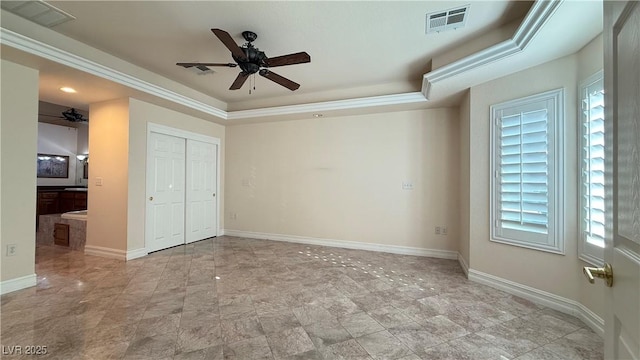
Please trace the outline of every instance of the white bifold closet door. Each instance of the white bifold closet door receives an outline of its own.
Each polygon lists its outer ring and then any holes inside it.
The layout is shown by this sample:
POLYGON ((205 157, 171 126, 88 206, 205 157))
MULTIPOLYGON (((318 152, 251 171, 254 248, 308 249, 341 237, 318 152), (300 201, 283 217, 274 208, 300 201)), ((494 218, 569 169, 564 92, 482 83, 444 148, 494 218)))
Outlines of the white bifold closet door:
POLYGON ((185 243, 184 223, 185 219, 185 149, 186 139, 157 133, 150 133, 147 162, 147 200, 146 231, 146 247, 148 252, 156 251, 185 243))
POLYGON ((147 163, 147 204, 145 245, 147 253, 216 236, 217 232, 217 144, 154 132, 150 132, 149 137, 147 163))
POLYGON ((186 243, 192 242, 215 236, 217 227, 216 175, 217 145, 188 139, 186 144, 187 148, 187 162, 186 171, 187 175, 186 198, 186 243))

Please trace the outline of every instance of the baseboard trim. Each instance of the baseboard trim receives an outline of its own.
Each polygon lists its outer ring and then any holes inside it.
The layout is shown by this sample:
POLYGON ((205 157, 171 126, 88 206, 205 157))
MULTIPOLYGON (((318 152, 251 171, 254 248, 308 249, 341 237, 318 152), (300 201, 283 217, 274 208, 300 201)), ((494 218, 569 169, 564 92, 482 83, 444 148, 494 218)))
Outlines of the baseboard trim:
POLYGON ((468 265, 463 257, 459 252, 457 255, 457 259, 466 277, 469 278, 469 269, 468 265))
POLYGON ((382 252, 406 255, 421 256, 456 260, 459 254, 455 251, 419 248, 402 246, 368 243, 340 240, 300 236, 244 231, 225 229, 223 231, 224 235, 230 236, 257 239, 270 240, 304 244, 333 247, 362 250, 382 252))
POLYGON ((604 338, 604 320, 599 316, 595 313, 582 304, 577 302, 575 302, 579 312, 578 317, 584 322, 595 332, 600 336, 604 338))
POLYGON ((102 257, 109 258, 126 261, 127 259, 127 252, 122 250, 110 248, 95 246, 85 245, 84 252, 87 255, 97 256, 102 257))
POLYGON ((130 250, 126 252, 126 259, 127 261, 143 257, 148 255, 146 248, 139 248, 141 249, 130 250))
POLYGON ((37 279, 35 273, 29 275, 12 279, 7 280, 0 282, 0 293, 1 295, 31 287, 37 285, 37 279))
POLYGON ((577 317, 587 324, 591 329, 602 337, 604 333, 604 320, 580 303, 576 301, 569 299, 525 285, 472 269, 468 269, 468 276, 469 280, 489 286, 526 299, 536 303, 577 317))

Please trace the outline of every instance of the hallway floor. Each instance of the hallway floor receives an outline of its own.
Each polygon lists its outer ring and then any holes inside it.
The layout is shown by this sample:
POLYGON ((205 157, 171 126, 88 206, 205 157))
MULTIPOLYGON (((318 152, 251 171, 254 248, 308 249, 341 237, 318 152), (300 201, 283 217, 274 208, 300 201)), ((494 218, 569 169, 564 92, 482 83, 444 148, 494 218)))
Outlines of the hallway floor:
POLYGON ((170 249, 126 263, 47 246, 36 248, 37 287, 6 294, 1 299, 1 339, 3 358, 35 358, 24 354, 27 345, 46 346, 47 355, 36 358, 61 359, 273 359, 521 359, 534 360, 557 359, 603 359, 603 341, 580 320, 497 290, 465 280, 457 261, 229 237, 224 236, 170 249), (14 346, 22 346, 23 355, 7 356, 14 346))

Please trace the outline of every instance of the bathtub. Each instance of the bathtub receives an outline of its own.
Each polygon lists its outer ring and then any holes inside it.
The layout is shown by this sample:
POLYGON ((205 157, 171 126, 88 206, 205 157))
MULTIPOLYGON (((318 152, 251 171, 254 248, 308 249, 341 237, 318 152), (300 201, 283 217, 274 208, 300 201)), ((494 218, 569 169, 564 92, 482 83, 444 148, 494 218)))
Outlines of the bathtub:
POLYGON ((60 216, 64 219, 72 219, 86 221, 87 219, 87 210, 81 210, 79 211, 75 211, 64 213, 60 216))

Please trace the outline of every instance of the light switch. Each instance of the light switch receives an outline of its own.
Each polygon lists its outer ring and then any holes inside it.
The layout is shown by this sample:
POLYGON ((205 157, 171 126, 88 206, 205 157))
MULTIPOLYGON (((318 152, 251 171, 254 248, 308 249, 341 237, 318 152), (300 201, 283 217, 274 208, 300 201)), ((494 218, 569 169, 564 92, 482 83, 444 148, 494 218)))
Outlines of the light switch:
POLYGON ((101 177, 96 177, 95 185, 98 186, 103 186, 103 178, 101 177))
POLYGON ((402 189, 405 190, 413 190, 413 184, 414 183, 405 181, 405 182, 402 183, 402 189))

